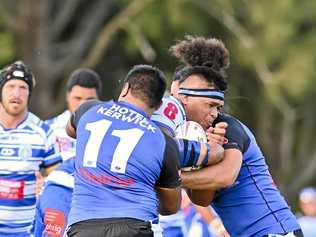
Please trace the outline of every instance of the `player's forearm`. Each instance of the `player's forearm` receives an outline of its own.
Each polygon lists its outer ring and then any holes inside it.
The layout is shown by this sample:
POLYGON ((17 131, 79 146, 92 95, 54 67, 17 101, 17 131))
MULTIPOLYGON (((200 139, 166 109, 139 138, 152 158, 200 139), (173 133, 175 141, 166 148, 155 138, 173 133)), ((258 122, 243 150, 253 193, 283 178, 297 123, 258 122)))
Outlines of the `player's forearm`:
POLYGON ((226 183, 223 181, 225 181, 221 175, 223 175, 215 168, 218 168, 214 166, 210 166, 199 170, 186 171, 182 171, 181 174, 182 185, 184 188, 198 190, 205 190, 209 189, 214 190, 225 187, 226 183), (218 177, 221 176, 221 178, 218 177))
POLYGON ((213 199, 215 192, 216 191, 210 190, 197 190, 187 189, 186 191, 188 195, 188 196, 192 202, 193 203, 197 205, 202 207, 206 207, 210 205, 210 204, 213 199))
POLYGON ((199 170, 189 171, 185 172, 184 170, 181 174, 182 184, 185 188, 192 189, 196 189, 200 190, 207 189, 215 190, 233 185, 233 184, 238 176, 242 163, 242 155, 240 151, 236 149, 226 149, 224 152, 224 159, 216 165, 205 167, 199 170))
POLYGON ((206 165, 213 165, 218 163, 223 160, 224 156, 224 148, 220 145, 216 143, 209 143, 210 146, 210 150, 208 156, 208 164, 206 165))

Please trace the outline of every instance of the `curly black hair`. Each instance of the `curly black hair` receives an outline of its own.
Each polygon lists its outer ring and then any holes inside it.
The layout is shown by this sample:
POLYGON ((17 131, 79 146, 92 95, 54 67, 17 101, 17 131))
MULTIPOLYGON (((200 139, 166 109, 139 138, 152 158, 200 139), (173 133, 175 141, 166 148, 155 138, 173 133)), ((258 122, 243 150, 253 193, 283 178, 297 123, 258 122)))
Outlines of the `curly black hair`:
POLYGON ((171 46, 169 50, 172 55, 179 60, 183 67, 175 72, 174 81, 179 79, 183 81, 187 77, 193 74, 202 74, 209 82, 213 82, 218 88, 225 91, 227 87, 227 83, 225 79, 226 75, 225 71, 229 66, 230 62, 229 57, 229 52, 226 48, 222 41, 215 38, 195 37, 187 35, 184 40, 178 41, 175 45, 171 46))

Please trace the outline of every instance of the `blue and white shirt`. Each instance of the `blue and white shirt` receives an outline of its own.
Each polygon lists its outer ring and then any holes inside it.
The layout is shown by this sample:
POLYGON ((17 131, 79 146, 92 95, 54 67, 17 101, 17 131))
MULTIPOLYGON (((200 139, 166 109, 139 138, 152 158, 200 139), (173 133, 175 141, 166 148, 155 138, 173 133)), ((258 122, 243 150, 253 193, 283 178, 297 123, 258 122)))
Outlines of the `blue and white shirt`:
POLYGON ((10 234, 27 233, 31 230, 35 212, 35 171, 52 165, 62 160, 60 155, 56 153, 54 148, 52 130, 36 116, 29 112, 25 120, 14 129, 6 129, 0 125, 0 235, 5 233, 10 234))
POLYGON ((181 102, 174 97, 172 96, 167 96, 162 99, 162 104, 158 110, 154 112, 152 116, 151 115, 151 120, 155 122, 159 127, 162 127, 166 129, 174 136, 175 136, 175 132, 178 126, 182 125, 186 120, 186 116, 185 111, 181 102))
POLYGON ((69 110, 64 111, 64 112, 57 116, 47 120, 44 122, 47 124, 52 128, 56 140, 55 141, 56 151, 57 151, 61 154, 63 161, 75 156, 75 139, 74 139, 67 135, 65 128, 66 128, 67 123, 70 119, 71 113, 69 110))
MULTIPOLYGON (((176 129, 186 121, 186 115, 183 106, 179 100, 172 96, 163 97, 162 104, 158 110, 154 112, 152 116, 151 115, 151 120, 155 122, 158 126, 167 129, 174 137, 176 129)), ((162 227, 164 229, 177 227, 182 230, 183 234, 187 233, 186 232, 185 223, 183 211, 179 210, 176 214, 164 216, 159 214, 159 220, 162 227)), ((187 156, 185 156, 182 151, 180 155, 181 155, 180 163, 182 167, 186 167, 188 165, 183 165, 182 158, 187 156)), ((180 150, 186 150, 181 148, 183 147, 180 147, 180 150)), ((183 143, 178 144, 183 146, 183 143)))

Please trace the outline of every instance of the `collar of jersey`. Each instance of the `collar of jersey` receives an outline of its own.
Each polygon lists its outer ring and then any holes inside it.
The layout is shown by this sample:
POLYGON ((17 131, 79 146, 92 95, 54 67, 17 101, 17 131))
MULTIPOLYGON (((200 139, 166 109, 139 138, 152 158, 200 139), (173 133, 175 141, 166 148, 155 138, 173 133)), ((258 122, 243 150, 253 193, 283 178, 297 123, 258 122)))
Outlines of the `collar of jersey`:
POLYGON ((145 111, 134 105, 125 101, 116 101, 118 102, 113 102, 115 103, 123 105, 126 107, 128 107, 136 111, 144 116, 144 117, 149 118, 148 114, 145 111))

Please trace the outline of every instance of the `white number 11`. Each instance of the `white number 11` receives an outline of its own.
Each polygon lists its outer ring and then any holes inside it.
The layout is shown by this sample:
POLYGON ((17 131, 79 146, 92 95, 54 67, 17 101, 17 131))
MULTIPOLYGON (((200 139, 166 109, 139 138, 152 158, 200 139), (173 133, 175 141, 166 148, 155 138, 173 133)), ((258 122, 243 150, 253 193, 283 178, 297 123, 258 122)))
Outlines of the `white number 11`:
MULTIPOLYGON (((133 128, 134 129, 118 130, 113 130, 111 135, 121 138, 114 152, 112 161, 111 166, 111 171, 118 173, 125 173, 128 160, 132 152, 143 135, 144 133, 141 129, 133 128)), ((105 135, 112 123, 111 121, 104 119, 95 122, 87 123, 85 129, 91 132, 85 148, 83 160, 83 166, 88 167, 97 167, 97 160, 101 144, 105 135)))

